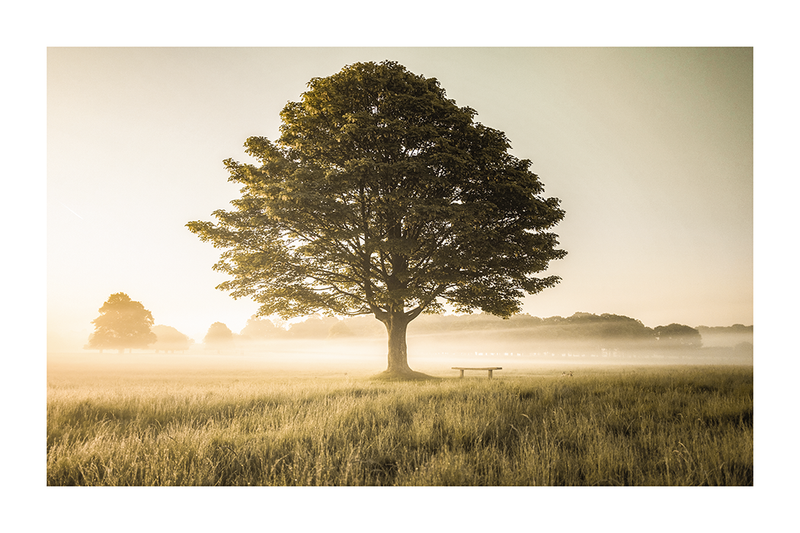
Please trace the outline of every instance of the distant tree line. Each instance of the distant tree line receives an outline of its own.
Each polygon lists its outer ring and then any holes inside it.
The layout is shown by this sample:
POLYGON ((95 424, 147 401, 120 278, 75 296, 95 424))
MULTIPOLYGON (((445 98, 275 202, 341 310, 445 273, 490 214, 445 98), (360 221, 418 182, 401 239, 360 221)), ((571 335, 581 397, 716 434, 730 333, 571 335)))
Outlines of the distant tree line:
MULTIPOLYGON (((703 335, 698 328, 676 323, 651 328, 646 326, 639 320, 627 316, 611 314, 595 314, 579 312, 567 317, 557 316, 542 318, 520 313, 507 319, 485 314, 449 315, 423 315, 409 327, 409 336, 429 336, 433 339, 460 341, 467 338, 495 345, 501 344, 518 346, 523 343, 554 347, 566 345, 593 349, 622 350, 629 348, 696 349, 703 347, 703 335)), ((384 333, 380 325, 370 317, 358 317, 341 320, 331 317, 314 316, 305 321, 283 328, 267 319, 252 317, 239 336, 240 341, 255 343, 273 340, 314 339, 378 338, 384 333)), ((714 328, 714 332, 737 332, 741 325, 728 328, 714 328)), ((752 325, 748 328, 752 335, 752 325)))
MULTIPOLYGON (((467 340, 512 351, 522 346, 550 349, 566 346, 596 350, 623 350, 631 348, 699 349, 707 342, 712 346, 726 346, 752 351, 753 326, 735 325, 728 327, 692 327, 676 323, 650 328, 637 319, 621 315, 578 312, 568 317, 557 316, 542 318, 518 313, 507 320, 487 314, 445 315, 421 315, 409 330, 409 336, 426 336, 434 340, 454 343, 467 340)), ((212 324, 202 342, 206 349, 220 353, 236 347, 255 346, 273 341, 378 338, 385 334, 382 325, 369 316, 344 319, 314 315, 301 322, 290 324, 276 323, 267 318, 252 317, 238 335, 220 321, 212 324)), ((194 344, 193 340, 173 327, 153 324, 152 314, 139 302, 133 301, 125 292, 111 295, 99 310, 101 315, 93 321, 96 328, 85 348, 104 350, 152 349, 158 352, 184 352, 194 344)))
POLYGON ((704 341, 704 346, 713 347, 727 347, 732 346, 739 352, 753 352, 753 325, 747 326, 740 324, 735 324, 727 327, 715 327, 699 326, 696 328, 700 333, 704 341))

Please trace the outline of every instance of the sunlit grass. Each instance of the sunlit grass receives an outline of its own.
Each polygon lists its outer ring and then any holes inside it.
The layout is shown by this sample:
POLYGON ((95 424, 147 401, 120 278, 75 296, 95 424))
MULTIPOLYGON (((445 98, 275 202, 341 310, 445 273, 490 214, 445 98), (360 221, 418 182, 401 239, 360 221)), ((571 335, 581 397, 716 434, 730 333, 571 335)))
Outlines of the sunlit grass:
POLYGON ((168 379, 127 379, 121 374, 99 382, 59 381, 51 371, 47 415, 47 476, 49 485, 305 485, 753 485, 753 392, 751 367, 671 367, 660 368, 588 370, 565 379, 554 372, 498 378, 450 378, 408 383, 383 383, 365 377, 278 378, 253 371, 214 382, 207 374, 175 373, 168 379))

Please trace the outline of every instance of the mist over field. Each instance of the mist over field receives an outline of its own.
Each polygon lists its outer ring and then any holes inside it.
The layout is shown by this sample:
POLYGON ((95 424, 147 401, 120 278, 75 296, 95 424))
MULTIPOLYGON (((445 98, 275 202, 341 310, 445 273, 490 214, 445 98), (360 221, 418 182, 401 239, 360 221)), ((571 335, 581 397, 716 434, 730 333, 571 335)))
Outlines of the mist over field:
MULTIPOLYGON (((570 317, 541 318, 522 315, 505 320, 486 315, 447 316, 424 315, 409 325, 408 340, 409 365, 432 376, 447 377, 457 374, 453 366, 502 366, 501 376, 562 368, 566 371, 592 366, 617 365, 753 365, 753 326, 745 326, 685 328, 690 337, 666 338, 661 328, 649 328, 630 317, 577 313, 570 317)), ((193 341, 172 327, 157 325, 152 328, 159 336, 152 349, 120 354, 113 350, 102 353, 86 350, 80 354, 49 355, 56 366, 69 361, 71 366, 88 371, 129 366, 140 371, 203 369, 224 374, 243 370, 313 377, 376 374, 385 368, 387 343, 384 326, 372 317, 345 319, 314 316, 302 322, 278 325, 269 320, 252 318, 238 334, 219 324, 223 338, 213 338, 214 326, 204 340, 193 341)))
POLYGON ((527 356, 503 353, 436 352, 425 335, 409 338, 417 355, 409 359, 412 367, 428 375, 423 381, 386 381, 376 376, 386 362, 381 342, 342 340, 288 340, 271 342, 271 350, 191 351, 184 353, 116 353, 50 354, 48 358, 47 485, 114 486, 543 486, 688 486, 753 485, 753 446, 752 365, 726 364, 718 357, 706 365, 683 349, 670 356, 598 356, 570 353, 527 356), (490 381, 485 372, 468 372, 463 380, 451 366, 489 365, 502 367, 490 381))

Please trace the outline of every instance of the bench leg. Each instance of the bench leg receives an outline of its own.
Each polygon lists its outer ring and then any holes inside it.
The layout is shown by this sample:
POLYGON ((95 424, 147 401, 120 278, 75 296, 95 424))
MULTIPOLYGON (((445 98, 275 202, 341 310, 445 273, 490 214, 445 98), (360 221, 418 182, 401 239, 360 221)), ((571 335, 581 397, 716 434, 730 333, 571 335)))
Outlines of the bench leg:
POLYGON ((492 379, 493 370, 491 369, 489 369, 488 372, 488 379, 492 379))
POLYGON ((458 377, 463 378, 464 376, 464 371, 462 368, 460 371, 460 376, 458 377))

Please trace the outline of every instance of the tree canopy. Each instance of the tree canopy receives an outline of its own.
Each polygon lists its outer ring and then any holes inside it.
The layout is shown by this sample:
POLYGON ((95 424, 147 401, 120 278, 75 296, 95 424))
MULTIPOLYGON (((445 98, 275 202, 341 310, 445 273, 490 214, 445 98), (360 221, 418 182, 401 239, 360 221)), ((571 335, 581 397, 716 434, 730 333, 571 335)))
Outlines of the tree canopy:
POLYGON ((162 351, 167 352, 175 352, 188 350, 193 342, 190 338, 173 327, 164 325, 155 325, 150 330, 156 335, 157 340, 152 347, 156 352, 162 351))
POLYGON ((205 336, 203 341, 207 346, 217 350, 222 348, 231 346, 234 340, 234 336, 231 330, 224 323, 218 322, 214 322, 209 328, 205 336))
POLYGON ((299 102, 289 102, 281 113, 280 138, 274 143, 263 137, 248 138, 244 150, 257 164, 225 161, 231 180, 242 185, 240 198, 232 201, 233 211, 215 210, 216 223, 197 221, 187 223, 191 232, 225 250, 214 268, 232 277, 218 286, 236 298, 250 297, 260 304, 259 315, 289 317, 322 313, 351 316, 370 313, 386 325, 389 338, 389 375, 411 375, 406 361, 406 326, 422 312, 439 312, 445 304, 460 312, 479 310, 506 318, 520 311, 524 295, 537 293, 560 282, 557 276, 537 277, 551 261, 565 256, 551 230, 564 216, 557 199, 543 197, 543 185, 530 169, 531 161, 510 155, 511 145, 504 133, 475 121, 476 112, 449 99, 437 80, 414 74, 395 62, 356 63, 329 77, 311 79, 299 102))
POLYGON ((686 348, 700 348, 702 345, 702 338, 700 333, 697 329, 681 324, 673 323, 666 326, 659 326, 654 329, 654 335, 661 345, 665 347, 686 348))
POLYGON ((87 348, 94 349, 115 349, 120 350, 138 348, 146 348, 157 341, 157 336, 150 330, 154 322, 151 312, 145 309, 139 301, 132 301, 127 294, 120 292, 111 295, 99 310, 101 315, 92 322, 95 326, 95 331, 91 334, 87 348))
POLYGON ((282 338, 287 336, 287 332, 282 328, 276 326, 271 320, 255 317, 251 317, 247 322, 246 326, 241 330, 240 335, 243 339, 253 341, 282 338))

